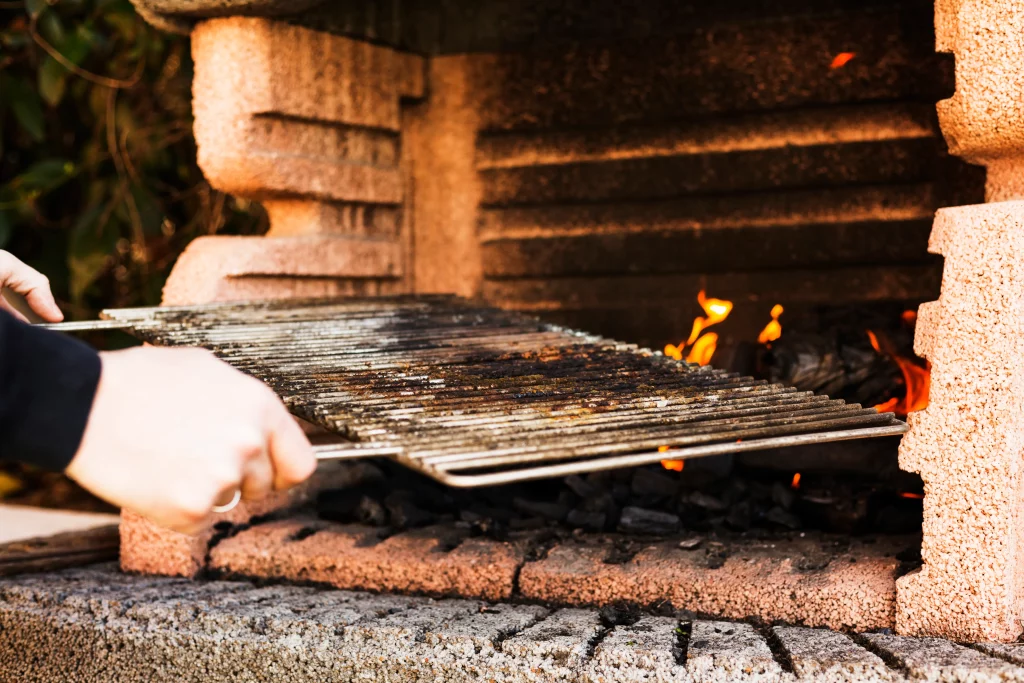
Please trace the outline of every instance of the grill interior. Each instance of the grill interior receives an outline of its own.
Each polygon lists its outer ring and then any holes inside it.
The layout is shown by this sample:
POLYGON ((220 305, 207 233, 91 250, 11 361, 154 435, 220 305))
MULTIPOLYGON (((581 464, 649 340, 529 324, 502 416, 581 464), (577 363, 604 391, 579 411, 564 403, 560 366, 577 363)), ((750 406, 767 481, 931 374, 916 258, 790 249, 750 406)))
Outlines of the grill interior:
POLYGON ((480 486, 765 448, 899 434, 907 428, 891 414, 706 367, 692 366, 631 345, 543 323, 535 319, 448 296, 410 296, 390 298, 309 300, 110 310, 102 315, 145 341, 163 346, 200 346, 273 387, 293 413, 346 438, 348 445, 320 448, 322 457, 387 456, 452 486, 480 486))

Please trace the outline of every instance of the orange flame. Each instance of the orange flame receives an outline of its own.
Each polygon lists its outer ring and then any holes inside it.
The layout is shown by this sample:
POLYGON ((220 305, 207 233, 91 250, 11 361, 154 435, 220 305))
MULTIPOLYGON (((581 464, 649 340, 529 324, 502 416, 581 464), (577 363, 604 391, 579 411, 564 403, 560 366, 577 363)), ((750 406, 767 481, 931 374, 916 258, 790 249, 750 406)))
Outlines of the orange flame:
POLYGON ((830 65, 830 69, 837 69, 844 66, 857 56, 855 52, 841 52, 834 57, 830 65))
MULTIPOLYGON (((661 464, 664 469, 677 472, 683 471, 685 463, 681 460, 662 460, 661 464)), ((667 452, 671 447, 667 445, 663 445, 658 448, 658 452, 667 452)))
POLYGON ((795 490, 800 489, 801 474, 796 472, 793 476, 791 483, 791 488, 795 490))
POLYGON ((782 327, 779 318, 783 314, 784 310, 783 306, 776 304, 772 309, 770 313, 772 319, 760 333, 758 339, 760 344, 765 345, 777 340, 781 337, 782 331, 782 327))
MULTIPOLYGON (((918 365, 910 359, 901 356, 893 351, 887 341, 880 340, 877 334, 870 330, 866 330, 867 334, 872 346, 877 352, 886 354, 896 362, 903 376, 906 393, 902 398, 894 397, 874 408, 879 412, 894 412, 897 416, 904 417, 909 413, 923 409, 928 406, 930 385, 930 364, 926 361, 924 367, 918 365)), ((903 314, 904 321, 917 318, 915 313, 909 311, 903 314)))
POLYGON ((924 495, 919 493, 907 492, 899 492, 900 497, 908 499, 923 499, 924 495))
POLYGON ((684 342, 677 345, 669 344, 665 346, 664 351, 665 355, 678 360, 683 360, 683 352, 689 346, 689 351, 686 357, 686 362, 701 365, 707 365, 711 360, 717 347, 718 335, 714 333, 701 334, 709 327, 725 320, 732 311, 733 305, 731 301, 712 298, 708 298, 705 291, 701 290, 698 295, 698 301, 707 316, 698 316, 694 321, 689 338, 684 342))

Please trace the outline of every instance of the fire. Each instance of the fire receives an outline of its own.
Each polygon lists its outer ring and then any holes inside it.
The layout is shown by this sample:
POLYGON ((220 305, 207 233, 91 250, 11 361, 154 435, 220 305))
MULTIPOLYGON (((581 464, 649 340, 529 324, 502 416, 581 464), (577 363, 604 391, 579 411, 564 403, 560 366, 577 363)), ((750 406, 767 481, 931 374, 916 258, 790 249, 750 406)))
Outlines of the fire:
MULTIPOLYGON (((877 352, 886 354, 896 362, 903 376, 906 393, 902 398, 896 397, 874 407, 879 412, 894 412, 897 416, 904 417, 909 413, 920 410, 927 407, 930 387, 930 363, 926 362, 923 368, 912 360, 899 355, 893 351, 887 341, 880 339, 874 331, 866 330, 867 334, 872 346, 877 352)), ((916 321, 916 313, 908 311, 903 314, 903 321, 916 321)))
POLYGON ((909 492, 899 492, 900 497, 907 499, 923 499, 924 495, 919 493, 909 492))
POLYGON ((830 65, 830 69, 837 69, 844 66, 857 56, 855 52, 841 52, 834 57, 830 65))
MULTIPOLYGON (((685 464, 685 462, 681 460, 662 460, 661 464, 664 469, 677 472, 683 471, 685 464)), ((658 448, 658 452, 667 452, 671 447, 664 445, 658 448)))
POLYGON ((797 490, 800 488, 801 474, 796 472, 793 476, 791 483, 791 489, 797 490))
POLYGON ((689 350, 685 358, 687 362, 700 365, 707 365, 711 360, 717 347, 718 335, 712 332, 701 334, 709 327, 725 320, 732 311, 733 305, 731 301, 707 297, 705 291, 701 290, 698 295, 698 302, 704 311, 706 316, 699 316, 694 320, 690 336, 686 341, 677 346, 672 344, 665 345, 664 354, 676 360, 683 360, 683 353, 689 346, 689 350))
POLYGON ((765 345, 777 340, 781 337, 782 331, 782 327, 779 319, 784 311, 783 305, 777 304, 770 311, 771 320, 760 333, 758 339, 760 344, 765 345))

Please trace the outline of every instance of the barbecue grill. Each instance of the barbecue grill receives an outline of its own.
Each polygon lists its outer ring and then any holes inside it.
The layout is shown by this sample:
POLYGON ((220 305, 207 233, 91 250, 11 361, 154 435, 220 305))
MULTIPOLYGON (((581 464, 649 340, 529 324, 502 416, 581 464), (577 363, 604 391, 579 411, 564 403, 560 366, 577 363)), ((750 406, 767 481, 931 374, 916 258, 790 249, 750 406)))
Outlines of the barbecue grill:
POLYGON ((454 487, 475 487, 769 448, 901 434, 908 428, 892 414, 707 367, 694 366, 636 346, 544 323, 527 316, 480 305, 452 296, 405 296, 388 298, 292 300, 106 310, 101 321, 52 325, 57 330, 124 329, 145 342, 159 345, 202 347, 273 388, 293 413, 344 438, 344 443, 317 446, 319 458, 387 457, 454 487))

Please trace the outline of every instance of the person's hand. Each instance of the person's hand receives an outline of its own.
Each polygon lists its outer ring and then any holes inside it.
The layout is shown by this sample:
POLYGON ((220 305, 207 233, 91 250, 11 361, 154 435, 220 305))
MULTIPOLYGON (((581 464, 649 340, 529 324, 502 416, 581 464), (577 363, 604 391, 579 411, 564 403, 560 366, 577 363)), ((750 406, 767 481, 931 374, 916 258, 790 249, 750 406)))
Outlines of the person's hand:
POLYGON ((23 322, 28 322, 22 314, 3 298, 2 289, 8 288, 24 296, 28 304, 35 313, 48 322, 60 322, 64 317, 57 305, 51 292, 48 279, 42 274, 28 266, 8 252, 0 249, 0 309, 5 310, 23 322))
POLYGON ((238 371, 203 350, 141 347, 102 354, 102 374, 81 445, 66 473, 91 492, 116 505, 136 511, 163 526, 190 534, 202 529, 214 505, 225 502, 239 488, 244 499, 258 499, 274 489, 285 489, 310 477, 317 463, 305 434, 268 386, 238 371))

